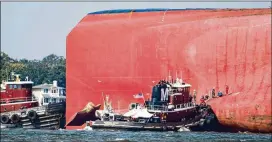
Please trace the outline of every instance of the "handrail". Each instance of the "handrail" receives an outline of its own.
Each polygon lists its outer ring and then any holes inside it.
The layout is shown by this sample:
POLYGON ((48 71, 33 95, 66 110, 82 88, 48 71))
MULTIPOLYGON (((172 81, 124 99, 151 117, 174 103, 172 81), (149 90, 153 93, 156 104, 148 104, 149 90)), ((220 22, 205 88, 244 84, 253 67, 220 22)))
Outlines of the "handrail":
POLYGON ((175 105, 175 107, 173 108, 178 109, 185 108, 192 107, 196 106, 196 104, 191 102, 182 104, 175 105))
POLYGON ((18 97, 16 98, 9 98, 1 99, 0 103, 2 104, 6 104, 20 102, 25 102, 34 101, 38 101, 33 97, 18 97))
POLYGON ((0 99, 3 100, 9 99, 9 100, 13 99, 17 99, 28 98, 33 98, 31 97, 17 97, 15 98, 6 98, 2 99, 4 98, 0 99))
POLYGON ((166 111, 168 110, 168 107, 167 106, 155 105, 151 105, 147 106, 148 111, 149 110, 153 110, 166 111))
MULTIPOLYGON (((164 105, 166 106, 156 105, 151 105, 147 106, 148 111, 149 110, 152 110, 157 111, 155 110, 160 111, 168 111, 169 107, 168 109, 168 106, 164 105)), ((191 102, 187 103, 186 103, 174 105, 173 109, 179 109, 192 107, 196 106, 196 104, 191 102)))
POLYGON ((39 106, 41 107, 37 107, 29 108, 21 109, 13 111, 5 112, 1 112, 1 115, 7 114, 11 116, 13 114, 19 113, 27 111, 33 110, 37 112, 38 111, 45 111, 46 109, 46 107, 44 106, 39 106))

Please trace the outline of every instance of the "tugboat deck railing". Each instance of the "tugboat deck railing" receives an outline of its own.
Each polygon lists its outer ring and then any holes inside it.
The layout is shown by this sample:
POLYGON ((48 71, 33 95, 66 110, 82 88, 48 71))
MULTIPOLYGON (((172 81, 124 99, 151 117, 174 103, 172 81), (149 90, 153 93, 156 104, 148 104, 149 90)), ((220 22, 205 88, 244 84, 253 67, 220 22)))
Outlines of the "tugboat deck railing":
POLYGON ((37 107, 29 108, 17 110, 16 111, 2 112, 1 115, 6 115, 11 116, 13 114, 17 114, 21 115, 22 112, 24 112, 26 113, 22 116, 26 116, 28 111, 33 110, 37 112, 45 112, 47 107, 45 106, 41 106, 37 107))
POLYGON ((2 105, 7 104, 5 105, 16 103, 32 102, 36 102, 37 100, 33 97, 19 97, 15 98, 11 98, 1 99, 0 104, 2 105))
POLYGON ((148 111, 172 111, 184 109, 184 110, 186 109, 193 108, 197 105, 194 103, 183 103, 185 104, 181 104, 173 105, 175 106, 171 108, 167 108, 169 107, 165 105, 166 106, 156 105, 150 105, 147 107, 148 111))

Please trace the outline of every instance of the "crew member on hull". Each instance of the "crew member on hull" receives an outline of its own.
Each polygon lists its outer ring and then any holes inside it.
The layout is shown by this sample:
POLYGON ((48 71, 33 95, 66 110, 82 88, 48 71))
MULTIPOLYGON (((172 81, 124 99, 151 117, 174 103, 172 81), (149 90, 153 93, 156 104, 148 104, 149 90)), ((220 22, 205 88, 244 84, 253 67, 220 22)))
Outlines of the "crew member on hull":
POLYGON ((204 96, 202 96, 200 100, 200 105, 206 106, 204 105, 206 105, 204 96))
POLYGON ((204 99, 206 100, 210 99, 209 98, 208 94, 206 94, 204 99))
POLYGON ((212 92, 212 98, 215 98, 215 89, 213 87, 212 92))
POLYGON ((228 95, 229 91, 229 87, 230 86, 226 85, 226 95, 228 95))
POLYGON ((196 95, 197 93, 195 89, 193 91, 193 95, 194 103, 196 103, 196 95))

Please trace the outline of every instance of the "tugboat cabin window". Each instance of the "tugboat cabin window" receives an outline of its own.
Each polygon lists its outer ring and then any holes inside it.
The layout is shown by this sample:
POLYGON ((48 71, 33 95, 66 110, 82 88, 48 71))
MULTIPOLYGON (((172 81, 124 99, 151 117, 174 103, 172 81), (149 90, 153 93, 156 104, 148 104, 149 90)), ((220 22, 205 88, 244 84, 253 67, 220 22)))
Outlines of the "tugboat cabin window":
POLYGON ((17 89, 21 89, 23 87, 21 85, 17 85, 17 89))
POLYGON ((16 89, 19 87, 17 85, 13 85, 13 88, 16 89))

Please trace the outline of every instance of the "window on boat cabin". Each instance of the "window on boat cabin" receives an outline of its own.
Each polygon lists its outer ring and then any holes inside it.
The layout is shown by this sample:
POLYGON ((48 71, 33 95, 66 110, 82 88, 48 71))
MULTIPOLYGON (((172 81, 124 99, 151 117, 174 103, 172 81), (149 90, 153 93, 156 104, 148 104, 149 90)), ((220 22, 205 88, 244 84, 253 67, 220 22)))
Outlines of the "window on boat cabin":
POLYGON ((49 89, 43 89, 44 94, 45 93, 48 93, 49 89))
POLYGON ((22 87, 19 83, 17 86, 17 89, 21 89, 22 87))
POLYGON ((17 89, 18 87, 15 83, 13 86, 14 89, 17 89))
POLYGON ((52 101, 53 102, 55 103, 56 102, 56 98, 53 98, 52 101))
POLYGON ((9 89, 13 89, 13 85, 11 83, 9 86, 9 89))

